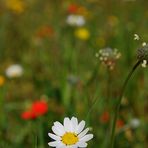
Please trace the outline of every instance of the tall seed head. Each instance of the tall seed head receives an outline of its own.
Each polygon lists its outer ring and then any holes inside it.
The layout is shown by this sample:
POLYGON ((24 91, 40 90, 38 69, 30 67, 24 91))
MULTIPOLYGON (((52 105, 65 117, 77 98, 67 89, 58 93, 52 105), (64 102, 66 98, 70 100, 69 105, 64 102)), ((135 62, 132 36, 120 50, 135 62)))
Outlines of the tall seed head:
POLYGON ((148 45, 146 45, 138 49, 137 56, 138 60, 142 61, 145 60, 148 62, 148 45))

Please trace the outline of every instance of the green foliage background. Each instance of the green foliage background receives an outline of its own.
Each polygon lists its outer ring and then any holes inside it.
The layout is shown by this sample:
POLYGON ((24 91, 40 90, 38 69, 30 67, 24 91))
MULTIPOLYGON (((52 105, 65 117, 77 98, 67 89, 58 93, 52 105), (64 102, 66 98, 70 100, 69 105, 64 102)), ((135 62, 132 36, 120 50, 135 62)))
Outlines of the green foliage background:
MULTIPOLYGON (((4 76, 6 80, 4 85, 0 87, 0 148, 32 148, 36 147, 40 148, 44 148, 48 147, 47 143, 52 140, 47 135, 51 130, 52 123, 57 120, 62 122, 65 116, 76 116, 79 120, 83 119, 87 121, 87 126, 91 126, 94 137, 89 143, 89 147, 98 148, 96 147, 104 148, 108 147, 110 126, 110 122, 105 124, 100 122, 100 117, 104 111, 110 112, 110 118, 112 119, 115 104, 125 77, 136 61, 136 54, 137 50, 143 41, 148 41, 148 0, 102 0, 77 0, 73 1, 67 0, 24 0, 24 7, 21 13, 8 8, 5 0, 0 0, 0 74, 4 76), (81 40, 73 34, 78 27, 71 27, 65 22, 68 15, 67 8, 70 3, 74 3, 84 7, 87 11, 85 28, 90 32, 90 38, 87 40, 81 40), (48 102, 49 110, 46 115, 38 119, 30 121, 24 121, 20 116, 27 106, 35 100, 43 97, 48 102), (100 63, 99 59, 95 57, 95 53, 100 49, 107 47, 118 48, 122 55, 117 62, 114 70, 109 72, 105 66, 100 63), (24 73, 22 77, 14 79, 10 79, 5 76, 5 71, 8 66, 16 63, 21 64, 24 69, 24 73), (50 26, 52 30, 50 35, 41 37, 37 35, 41 28, 45 26, 50 26), (69 77, 75 78, 79 81, 75 84, 68 81, 69 77), (140 41, 134 41, 133 36, 136 32, 140 37, 140 41)), ((122 104, 119 117, 126 125, 132 118, 139 118, 141 125, 136 129, 117 133, 116 138, 116 148, 144 148, 148 147, 148 120, 147 116, 148 110, 148 78, 147 69, 139 67, 127 88, 123 99, 128 103, 122 104)))

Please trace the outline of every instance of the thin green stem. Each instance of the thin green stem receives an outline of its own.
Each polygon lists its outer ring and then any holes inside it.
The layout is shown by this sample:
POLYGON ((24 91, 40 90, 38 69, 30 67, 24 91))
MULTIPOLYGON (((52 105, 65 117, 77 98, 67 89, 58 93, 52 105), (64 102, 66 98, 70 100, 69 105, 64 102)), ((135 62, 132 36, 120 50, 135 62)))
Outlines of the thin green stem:
MULTIPOLYGON (((110 93, 111 89, 110 91, 111 87, 111 73, 109 69, 109 67, 107 67, 107 92, 105 93, 107 93, 106 97, 106 101, 109 102, 110 100, 111 95, 110 97, 111 94, 110 93)), ((108 104, 109 104, 109 103, 108 102, 108 104)))
POLYGON ((128 83, 128 82, 132 76, 134 72, 141 62, 142 61, 137 61, 137 62, 132 69, 125 80, 125 81, 121 90, 120 96, 119 97, 117 101, 117 105, 115 109, 115 112, 112 125, 111 134, 111 146, 110 144, 111 148, 114 148, 115 134, 115 130, 116 122, 117 120, 120 107, 122 98, 126 87, 128 83))
POLYGON ((93 72, 92 73, 92 74, 89 80, 86 82, 85 87, 86 87, 93 83, 97 76, 99 68, 97 67, 99 66, 96 66, 93 72))
POLYGON ((96 97, 91 107, 90 107, 88 112, 86 116, 86 121, 88 121, 91 113, 98 100, 98 97, 96 97))
POLYGON ((39 122, 39 135, 40 147, 43 148, 44 148, 44 136, 43 138, 44 134, 43 136, 44 131, 43 126, 43 121, 42 120, 44 119, 40 118, 38 122, 39 122))

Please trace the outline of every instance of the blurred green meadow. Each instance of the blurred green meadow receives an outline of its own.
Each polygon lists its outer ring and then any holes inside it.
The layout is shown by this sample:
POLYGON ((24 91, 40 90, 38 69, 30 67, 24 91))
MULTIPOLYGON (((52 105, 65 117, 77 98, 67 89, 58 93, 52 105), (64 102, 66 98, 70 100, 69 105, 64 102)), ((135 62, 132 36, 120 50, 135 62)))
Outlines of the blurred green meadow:
MULTIPOLYGON (((63 122, 64 117, 77 117, 79 121, 85 120, 87 125, 91 130, 90 132, 94 134, 94 138, 87 143, 89 148, 109 148, 111 124, 117 99, 119 95, 124 81, 129 71, 137 61, 137 50, 143 42, 148 42, 148 0, 50 0, 0 0, 0 97, 0 148, 48 148, 48 142, 52 141, 48 135, 54 122, 57 121, 63 122), (102 49, 106 48, 117 49, 120 54, 119 58, 106 64, 101 62, 101 58, 97 53, 102 49), (45 104, 39 109, 39 113, 34 115, 27 114, 31 109, 34 103, 41 103, 45 104), (18 72, 14 71, 11 73, 10 67, 15 65, 18 72), (140 40, 134 40, 134 34, 139 34, 140 40), (111 64, 110 68, 107 64, 111 64)), ((148 148, 148 142, 148 70, 140 66, 136 71, 129 83, 124 94, 116 126, 115 148, 148 148)))

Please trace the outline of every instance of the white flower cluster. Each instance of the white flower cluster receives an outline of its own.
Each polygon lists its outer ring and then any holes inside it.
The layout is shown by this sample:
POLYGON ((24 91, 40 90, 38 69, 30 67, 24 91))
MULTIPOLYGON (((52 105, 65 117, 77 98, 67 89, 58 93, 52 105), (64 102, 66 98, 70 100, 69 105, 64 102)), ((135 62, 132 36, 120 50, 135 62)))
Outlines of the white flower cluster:
POLYGON ((66 19, 67 24, 69 24, 71 26, 76 26, 80 27, 84 25, 85 24, 85 20, 83 16, 80 15, 76 15, 72 14, 67 16, 67 21, 66 19))
POLYGON ((119 59, 121 55, 120 51, 119 53, 117 49, 114 49, 107 47, 108 48, 100 49, 98 53, 96 53, 96 57, 99 57, 100 61, 107 66, 109 66, 107 67, 111 70, 115 68, 114 67, 116 63, 117 59, 119 59))

